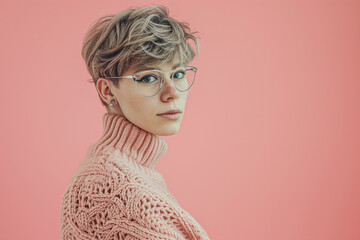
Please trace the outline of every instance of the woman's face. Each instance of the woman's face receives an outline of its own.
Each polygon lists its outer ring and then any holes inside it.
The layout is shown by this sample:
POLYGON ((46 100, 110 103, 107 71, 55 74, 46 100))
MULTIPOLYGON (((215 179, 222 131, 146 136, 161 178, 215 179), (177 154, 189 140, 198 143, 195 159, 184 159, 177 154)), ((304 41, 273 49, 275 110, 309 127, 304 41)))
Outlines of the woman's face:
MULTIPOLYGON (((188 91, 184 92, 181 92, 176 89, 170 77, 171 75, 171 71, 175 70, 178 62, 173 62, 165 64, 154 66, 150 69, 157 69, 164 72, 165 78, 164 84, 161 90, 157 95, 150 97, 145 97, 137 90, 135 82, 131 79, 119 79, 119 85, 118 89, 115 85, 111 84, 111 91, 118 102, 114 107, 110 107, 110 111, 125 117, 131 122, 143 129, 153 134, 163 136, 173 135, 179 131, 180 125, 184 114, 188 91), (157 114, 177 109, 181 110, 180 118, 174 120, 165 118, 157 115, 157 114)), ((123 73, 123 76, 134 75, 138 72, 149 69, 131 68, 123 73)))

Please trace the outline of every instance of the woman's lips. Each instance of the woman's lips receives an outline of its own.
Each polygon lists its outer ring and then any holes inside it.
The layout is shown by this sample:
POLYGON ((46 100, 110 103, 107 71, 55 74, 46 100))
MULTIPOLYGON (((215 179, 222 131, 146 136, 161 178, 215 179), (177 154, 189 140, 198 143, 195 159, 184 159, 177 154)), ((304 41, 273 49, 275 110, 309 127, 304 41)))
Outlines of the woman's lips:
POLYGON ((162 117, 166 119, 175 120, 179 118, 180 118, 181 114, 182 113, 175 113, 171 114, 159 114, 158 116, 162 117))

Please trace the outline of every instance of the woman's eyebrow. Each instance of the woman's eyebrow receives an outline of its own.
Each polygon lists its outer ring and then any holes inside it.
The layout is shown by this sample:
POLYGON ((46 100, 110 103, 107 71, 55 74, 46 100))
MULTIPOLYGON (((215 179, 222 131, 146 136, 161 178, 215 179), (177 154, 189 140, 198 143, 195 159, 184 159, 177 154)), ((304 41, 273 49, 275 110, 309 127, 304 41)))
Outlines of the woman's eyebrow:
MULTIPOLYGON (((154 66, 155 67, 149 66, 143 66, 138 68, 137 67, 136 71, 149 70, 154 70, 152 69, 160 70, 159 68, 154 66)), ((174 70, 178 67, 182 65, 183 64, 180 63, 176 64, 172 66, 172 70, 174 70)))

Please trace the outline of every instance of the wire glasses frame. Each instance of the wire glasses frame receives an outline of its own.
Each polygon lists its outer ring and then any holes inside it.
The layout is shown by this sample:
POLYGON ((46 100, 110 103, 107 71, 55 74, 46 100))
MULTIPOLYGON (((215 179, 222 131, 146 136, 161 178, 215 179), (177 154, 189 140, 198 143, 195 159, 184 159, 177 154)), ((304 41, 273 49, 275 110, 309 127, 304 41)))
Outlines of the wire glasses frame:
POLYGON ((165 73, 170 72, 171 72, 171 76, 170 78, 172 81, 176 89, 182 92, 188 91, 192 86, 194 83, 196 78, 197 68, 193 66, 182 66, 186 68, 187 67, 194 71, 194 78, 191 84, 186 90, 182 90, 178 88, 174 81, 173 77, 173 73, 179 70, 180 69, 177 69, 173 71, 163 71, 165 72, 156 69, 152 70, 141 71, 135 75, 122 76, 118 77, 103 77, 106 78, 122 78, 133 79, 134 83, 135 82, 137 90, 139 91, 142 96, 147 97, 151 97, 157 95, 161 90, 165 82, 165 73), (162 75, 162 79, 159 90, 154 94, 150 96, 147 96, 142 93, 138 87, 138 85, 137 83, 139 82, 138 77, 143 74, 149 72, 154 72, 154 71, 159 73, 162 75))

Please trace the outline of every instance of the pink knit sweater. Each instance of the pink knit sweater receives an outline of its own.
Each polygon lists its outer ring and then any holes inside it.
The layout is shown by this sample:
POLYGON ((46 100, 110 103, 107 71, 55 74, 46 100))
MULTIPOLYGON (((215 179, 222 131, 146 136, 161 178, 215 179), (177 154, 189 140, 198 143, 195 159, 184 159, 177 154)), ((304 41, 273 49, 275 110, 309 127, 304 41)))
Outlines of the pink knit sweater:
POLYGON ((195 219, 182 208, 168 189, 161 174, 154 169, 156 162, 167 152, 167 144, 163 138, 152 134, 138 127, 123 117, 113 114, 105 113, 103 117, 103 135, 97 143, 89 147, 87 155, 71 179, 64 193, 61 206, 61 240, 89 239, 114 240, 126 239, 128 240, 149 239, 209 239, 208 235, 195 219))

